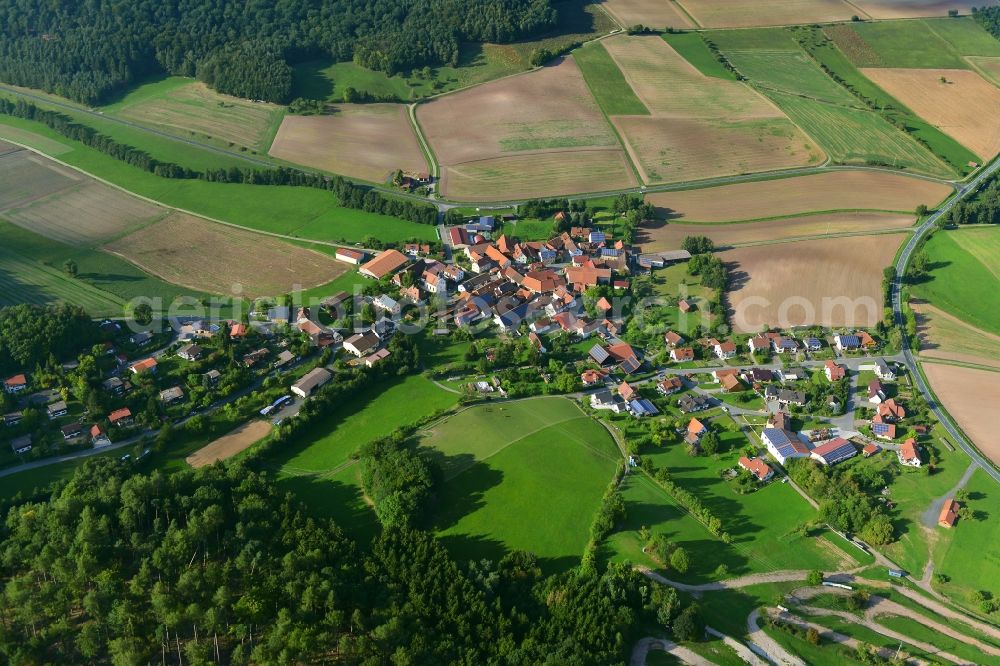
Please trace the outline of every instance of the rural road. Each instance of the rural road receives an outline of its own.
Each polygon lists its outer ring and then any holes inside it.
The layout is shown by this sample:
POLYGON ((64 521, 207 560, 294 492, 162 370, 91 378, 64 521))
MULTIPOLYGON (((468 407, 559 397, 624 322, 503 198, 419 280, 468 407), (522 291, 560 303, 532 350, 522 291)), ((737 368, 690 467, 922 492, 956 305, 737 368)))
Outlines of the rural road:
POLYGON ((942 216, 947 215, 956 204, 977 191, 979 186, 1000 169, 1000 159, 995 159, 969 182, 959 186, 956 194, 929 217, 911 236, 900 253, 896 265, 896 278, 893 283, 891 298, 894 319, 903 336, 903 361, 914 378, 917 387, 935 416, 942 424, 960 448, 976 463, 997 482, 1000 483, 1000 471, 989 461, 969 442, 950 416, 937 401, 925 378, 920 372, 907 335, 902 308, 902 293, 903 281, 908 263, 923 238, 935 225, 942 216))
POLYGON ((651 650, 660 650, 672 655, 685 664, 696 666, 716 666, 713 662, 707 660, 691 650, 667 640, 653 637, 639 639, 633 648, 630 660, 630 666, 645 666, 647 655, 651 650))
POLYGON ((756 647, 760 654, 772 662, 784 666, 807 666, 806 662, 788 652, 776 641, 763 631, 758 625, 760 614, 758 609, 754 609, 747 618, 747 633, 752 647, 756 647))

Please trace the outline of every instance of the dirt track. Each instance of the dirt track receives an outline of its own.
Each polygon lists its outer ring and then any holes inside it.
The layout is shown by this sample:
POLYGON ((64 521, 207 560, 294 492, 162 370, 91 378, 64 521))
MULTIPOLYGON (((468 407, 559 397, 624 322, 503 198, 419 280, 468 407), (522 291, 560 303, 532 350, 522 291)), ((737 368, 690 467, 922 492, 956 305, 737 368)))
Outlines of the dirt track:
POLYGON ((231 457, 245 450, 269 433, 272 427, 267 421, 259 420, 253 420, 239 427, 222 437, 215 440, 186 458, 186 462, 194 468, 200 468, 231 457))

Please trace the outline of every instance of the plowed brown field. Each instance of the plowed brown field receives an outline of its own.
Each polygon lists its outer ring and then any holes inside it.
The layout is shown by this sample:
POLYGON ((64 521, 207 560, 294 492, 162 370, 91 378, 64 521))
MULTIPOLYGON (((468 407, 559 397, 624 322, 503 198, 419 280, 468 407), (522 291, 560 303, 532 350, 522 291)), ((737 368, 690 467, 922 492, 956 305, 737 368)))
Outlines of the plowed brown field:
POLYGON ((850 20, 851 16, 858 13, 852 6, 842 0, 679 0, 683 6, 702 26, 714 28, 766 26, 829 22, 850 20))
POLYGON ((934 392, 942 404, 980 451, 996 464, 1000 465, 1000 439, 996 435, 996 407, 1000 400, 1000 372, 968 368, 938 363, 923 363, 922 368, 934 392))

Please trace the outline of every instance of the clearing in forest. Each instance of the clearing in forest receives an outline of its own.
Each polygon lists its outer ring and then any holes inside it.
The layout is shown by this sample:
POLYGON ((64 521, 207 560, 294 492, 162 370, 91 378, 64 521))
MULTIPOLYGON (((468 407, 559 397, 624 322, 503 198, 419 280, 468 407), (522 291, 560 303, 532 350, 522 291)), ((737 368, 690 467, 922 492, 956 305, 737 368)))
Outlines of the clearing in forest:
POLYGON ((873 211, 912 212, 920 203, 932 208, 953 191, 950 186, 907 176, 883 172, 838 170, 803 176, 646 195, 646 200, 658 207, 665 218, 696 222, 731 222, 830 211, 873 211))
POLYGON ((650 112, 651 116, 614 116, 613 121, 625 138, 633 158, 647 183, 692 180, 818 164, 822 159, 822 152, 768 100, 742 83, 705 76, 659 37, 621 37, 605 40, 603 44, 624 74, 629 84, 650 112))
POLYGON ((554 65, 441 97, 418 107, 417 114, 421 127, 442 169, 441 189, 444 195, 473 199, 516 198, 538 190, 538 179, 546 177, 553 165, 562 172, 555 178, 565 189, 546 192, 551 195, 626 188, 635 185, 634 176, 623 160, 621 147, 573 60, 566 57, 554 65), (594 183, 593 168, 604 165, 604 177, 594 183), (483 192, 475 192, 475 177, 485 178, 483 192), (536 159, 517 160, 512 168, 506 158, 530 155, 536 159), (496 178, 506 179, 499 191, 495 186, 496 178), (578 152, 591 153, 582 159, 577 163, 578 152), (471 172, 465 167, 475 162, 471 172))
POLYGON ((273 157, 342 175, 378 183, 385 183, 397 169, 406 172, 428 172, 429 168, 417 140, 404 105, 380 104, 363 105, 341 104, 333 107, 331 115, 300 116, 286 115, 268 153, 273 157))
POLYGON ((272 430, 272 425, 266 421, 257 419, 244 424, 227 434, 215 440, 187 457, 186 462, 194 468, 198 468, 210 465, 216 462, 230 458, 242 452, 267 435, 272 430))
POLYGON ((862 70, 865 75, 913 111, 986 161, 992 159, 1000 150, 1000 122, 996 116, 1000 106, 1000 88, 991 84, 976 73, 968 70, 871 68, 862 70))
POLYGON ((325 254, 296 246, 278 239, 174 212, 165 219, 113 242, 104 248, 164 280, 203 292, 230 295, 242 290, 244 296, 252 297, 284 294, 296 288, 308 288, 328 283, 348 270, 346 265, 325 254))
POLYGON ((712 28, 732 28, 830 22, 850 20, 852 16, 859 12, 844 0, 759 0, 751 3, 746 0, 679 0, 680 3, 701 26, 712 28))
POLYGON ((785 328, 815 325, 830 327, 872 327, 881 320, 883 313, 883 296, 881 284, 884 269, 891 265, 897 249, 906 236, 902 234, 812 240, 746 247, 725 251, 718 255, 729 267, 731 285, 727 294, 733 328, 741 333, 759 332, 764 325, 785 328))
POLYGON ((134 92, 134 102, 127 98, 112 108, 113 114, 126 119, 159 127, 179 136, 198 135, 257 150, 265 151, 283 113, 282 107, 274 104, 252 101, 215 92, 199 81, 177 86, 176 79, 170 79, 141 87, 134 92), (142 93, 147 86, 151 94, 142 93))

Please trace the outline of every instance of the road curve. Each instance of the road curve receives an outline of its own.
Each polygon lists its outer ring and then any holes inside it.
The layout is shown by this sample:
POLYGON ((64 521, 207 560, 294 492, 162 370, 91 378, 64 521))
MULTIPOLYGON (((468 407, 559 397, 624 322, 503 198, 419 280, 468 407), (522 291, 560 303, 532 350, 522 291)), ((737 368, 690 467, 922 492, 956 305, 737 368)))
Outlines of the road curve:
POLYGON ((1000 483, 1000 471, 969 442, 950 416, 937 401, 932 391, 919 370, 906 333, 905 321, 902 309, 902 292, 903 280, 908 263, 922 239, 935 225, 940 218, 950 212, 954 205, 977 191, 978 187, 1000 169, 1000 159, 996 159, 967 183, 959 185, 956 194, 925 220, 910 237, 900 253, 896 265, 896 277, 892 285, 891 300, 894 319, 903 336, 903 361, 914 378, 915 384, 936 417, 962 450, 997 482, 1000 483))

